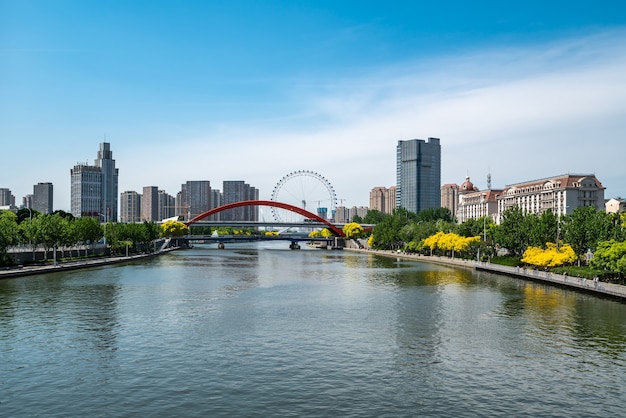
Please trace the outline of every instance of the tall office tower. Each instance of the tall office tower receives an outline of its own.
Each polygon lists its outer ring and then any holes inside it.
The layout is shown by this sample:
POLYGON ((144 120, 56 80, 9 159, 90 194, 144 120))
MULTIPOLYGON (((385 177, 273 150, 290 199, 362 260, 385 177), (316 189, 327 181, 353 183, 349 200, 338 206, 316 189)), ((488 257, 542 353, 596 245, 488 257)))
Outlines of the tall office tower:
POLYGON ((181 191, 177 196, 178 200, 176 206, 176 215, 181 216, 185 219, 191 219, 211 209, 211 190, 210 181, 206 180, 199 180, 195 181, 188 181, 184 184, 181 185, 181 191))
POLYGON ((428 138, 427 141, 416 139, 405 141, 399 140, 397 146, 397 185, 396 206, 404 208, 412 212, 417 213, 424 209, 440 207, 441 167, 441 147, 439 138, 428 138))
POLYGON ((126 191, 121 193, 120 200, 120 222, 125 223, 141 222, 141 195, 134 191, 126 191))
POLYGON ((141 200, 141 221, 158 221, 158 188, 155 186, 143 186, 143 192, 141 200))
POLYGON ((167 193, 163 190, 158 190, 158 220, 168 219, 175 216, 175 198, 167 193))
POLYGON ((117 221, 118 215, 118 169, 116 169, 109 143, 102 142, 93 166, 79 163, 70 170, 71 176, 71 213, 76 217, 87 216, 99 218, 102 222, 117 221))
POLYGON ((38 211, 43 214, 51 214, 53 211, 53 184, 48 182, 46 183, 39 183, 33 186, 33 197, 32 208, 38 211))
POLYGON ((10 189, 6 188, 0 188, 0 207, 11 207, 15 206, 15 198, 12 194, 10 189))
POLYGON ((117 221, 118 215, 118 170, 115 166, 115 161, 112 157, 112 153, 109 142, 102 142, 95 161, 95 166, 101 168, 102 177, 101 179, 102 183, 101 187, 102 201, 100 212, 106 215, 106 221, 117 221))
MULTIPOLYGON (((258 200, 259 192, 256 188, 251 186, 243 181, 224 181, 223 185, 222 204, 224 205, 249 200, 258 200)), ((244 207, 236 208, 221 212, 221 220, 226 221, 257 221, 259 218, 259 210, 258 206, 248 206, 244 207)))
POLYGON ((71 178, 71 212, 74 217, 93 217, 103 221, 110 220, 105 217, 105 213, 101 211, 102 205, 101 182, 102 174, 100 168, 79 163, 70 170, 71 178))

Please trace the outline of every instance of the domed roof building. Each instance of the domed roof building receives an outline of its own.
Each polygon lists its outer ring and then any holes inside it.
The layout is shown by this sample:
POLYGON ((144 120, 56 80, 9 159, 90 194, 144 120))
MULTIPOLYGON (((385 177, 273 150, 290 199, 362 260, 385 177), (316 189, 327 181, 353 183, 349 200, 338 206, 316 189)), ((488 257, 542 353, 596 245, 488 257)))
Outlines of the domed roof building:
POLYGON ((461 223, 471 219, 477 219, 484 216, 490 216, 495 220, 497 216, 497 198, 503 191, 491 189, 491 175, 487 175, 487 189, 481 192, 470 180, 469 176, 466 176, 465 181, 459 188, 459 202, 457 214, 457 221, 461 223))
POLYGON ((461 184, 460 188, 459 189, 459 193, 475 192, 480 190, 470 181, 470 176, 466 176, 465 178, 465 182, 461 184))

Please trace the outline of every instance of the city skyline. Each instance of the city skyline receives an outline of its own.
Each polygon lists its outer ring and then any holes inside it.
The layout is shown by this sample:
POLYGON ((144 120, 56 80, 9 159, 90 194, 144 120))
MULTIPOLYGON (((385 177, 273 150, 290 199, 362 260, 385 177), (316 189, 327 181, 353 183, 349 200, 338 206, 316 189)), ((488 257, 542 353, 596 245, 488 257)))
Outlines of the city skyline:
POLYGON ((395 185, 395 146, 398 140, 432 137, 442 138, 441 183, 459 183, 467 176, 482 190, 490 172, 494 187, 567 173, 594 173, 606 188, 606 198, 626 196, 626 174, 623 167, 626 95, 626 5, 616 1, 549 3, 532 1, 519 5, 504 5, 500 2, 428 4, 398 3, 382 9, 377 2, 321 2, 293 5, 282 2, 230 2, 226 4, 160 2, 157 6, 139 3, 45 2, 0 2, 0 136, 4 148, 0 161, 0 187, 10 188, 18 205, 39 181, 54 183, 54 209, 70 210, 69 169, 78 162, 92 160, 94 146, 101 142, 111 142, 119 170, 119 193, 153 185, 173 195, 183 181, 207 179, 220 185, 224 180, 251 180, 264 199, 287 172, 311 169, 330 180, 345 206, 367 206, 371 188, 395 185))

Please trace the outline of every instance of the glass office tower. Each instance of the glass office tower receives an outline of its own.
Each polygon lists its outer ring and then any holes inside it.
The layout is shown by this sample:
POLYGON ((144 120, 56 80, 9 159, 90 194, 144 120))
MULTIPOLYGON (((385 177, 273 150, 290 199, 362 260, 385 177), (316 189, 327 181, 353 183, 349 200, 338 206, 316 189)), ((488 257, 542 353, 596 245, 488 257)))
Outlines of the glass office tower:
POLYGON ((404 141, 398 141, 397 150, 397 176, 396 207, 402 207, 412 212, 417 213, 424 209, 440 207, 441 167, 441 150, 439 138, 428 138, 428 140, 415 139, 404 141))

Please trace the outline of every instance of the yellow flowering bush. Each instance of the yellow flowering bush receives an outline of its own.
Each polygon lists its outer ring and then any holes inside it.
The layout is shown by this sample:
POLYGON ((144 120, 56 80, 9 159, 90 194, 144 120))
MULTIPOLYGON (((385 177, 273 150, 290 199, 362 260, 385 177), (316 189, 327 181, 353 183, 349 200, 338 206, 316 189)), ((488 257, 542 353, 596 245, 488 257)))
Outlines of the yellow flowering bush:
POLYGON ((573 264, 576 260, 576 255, 572 247, 568 244, 561 245, 558 249, 554 243, 547 243, 545 249, 538 247, 528 247, 524 253, 521 261, 528 264, 541 267, 556 267, 568 264, 573 264))

